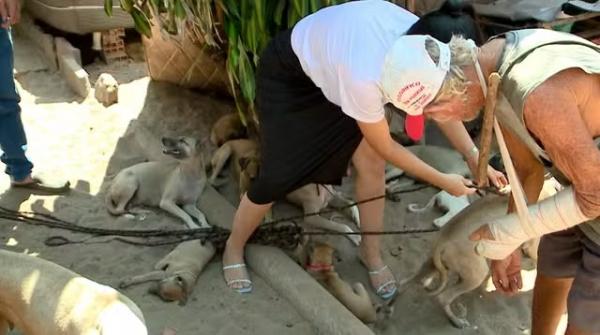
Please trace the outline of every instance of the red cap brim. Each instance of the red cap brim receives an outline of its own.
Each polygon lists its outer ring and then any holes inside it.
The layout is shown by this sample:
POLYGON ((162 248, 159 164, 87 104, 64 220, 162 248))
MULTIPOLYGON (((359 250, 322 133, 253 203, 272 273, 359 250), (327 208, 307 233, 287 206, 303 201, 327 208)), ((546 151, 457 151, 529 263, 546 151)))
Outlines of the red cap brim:
POLYGON ((425 120, 424 115, 407 115, 405 121, 405 128, 406 132, 410 139, 414 141, 419 141, 423 137, 425 120))

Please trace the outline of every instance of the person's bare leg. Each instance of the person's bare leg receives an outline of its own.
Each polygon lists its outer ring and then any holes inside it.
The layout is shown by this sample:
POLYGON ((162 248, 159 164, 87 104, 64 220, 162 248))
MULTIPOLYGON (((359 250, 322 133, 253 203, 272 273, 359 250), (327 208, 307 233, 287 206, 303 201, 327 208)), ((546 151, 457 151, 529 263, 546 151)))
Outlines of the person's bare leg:
POLYGON ((538 273, 534 288, 533 296, 532 319, 532 335, 542 335, 555 334, 559 323, 562 316, 565 312, 567 307, 567 297, 574 278, 556 278, 548 277, 538 273))
MULTIPOLYGON (((235 215, 232 227, 232 231, 226 243, 223 255, 223 266, 227 266, 235 264, 244 264, 244 248, 248 240, 252 234, 260 224, 266 213, 271 208, 272 203, 262 205, 253 203, 244 193, 235 215)), ((224 270, 224 275, 226 282, 233 280, 248 280, 249 276, 245 267, 240 267, 224 270)), ((249 285, 242 282, 233 282, 230 287, 236 289, 242 288, 249 285)))
MULTIPOLYGON (((363 139, 359 145, 352 158, 352 162, 356 170, 355 185, 356 200, 358 201, 383 195, 385 192, 385 161, 371 148, 367 142, 363 139)), ((384 198, 373 201, 363 203, 358 206, 361 225, 361 231, 383 231, 384 198)), ((381 256, 379 235, 363 235, 360 250, 360 257, 369 271, 374 271, 382 269, 385 265, 381 256)), ((391 271, 382 271, 375 275, 370 275, 370 279, 372 284, 375 289, 381 287, 381 285, 394 279, 391 271)), ((383 293, 388 292, 394 289, 394 285, 388 285, 384 289, 383 293)))

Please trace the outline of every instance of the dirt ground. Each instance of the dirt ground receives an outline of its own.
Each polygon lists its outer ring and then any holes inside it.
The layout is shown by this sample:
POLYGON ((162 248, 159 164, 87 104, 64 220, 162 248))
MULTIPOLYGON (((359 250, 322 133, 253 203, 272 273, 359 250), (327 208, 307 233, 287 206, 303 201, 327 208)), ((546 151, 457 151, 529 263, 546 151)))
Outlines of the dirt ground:
MULTIPOLYGON (((123 168, 142 161, 162 159, 160 149, 155 144, 160 136, 179 134, 196 136, 207 143, 205 149, 207 156, 214 150, 207 142, 210 127, 221 114, 235 111, 232 102, 162 83, 152 82, 147 76, 144 62, 129 61, 106 65, 100 62, 87 67, 92 81, 102 72, 112 73, 119 82, 119 103, 106 108, 93 99, 93 92, 85 99, 77 97, 58 74, 45 70, 43 66, 23 66, 16 74, 22 97, 22 115, 29 141, 28 152, 37 173, 71 181, 74 189, 66 196, 42 196, 8 188, 8 178, 0 178, 0 205, 7 208, 46 213, 82 226, 127 229, 175 228, 182 223, 156 209, 142 221, 110 217, 103 206, 103 193, 113 176, 123 168)), ((253 276, 255 288, 252 294, 240 295, 227 288, 222 277, 220 257, 216 256, 201 275, 190 300, 186 306, 163 302, 147 292, 147 284, 123 290, 125 294, 137 303, 143 311, 151 334, 159 334, 164 327, 176 328, 179 334, 314 334, 314 328, 304 320, 285 298, 277 294, 257 275, 253 276)), ((508 298, 491 291, 490 284, 457 300, 467 308, 467 318, 475 327, 461 330, 452 327, 440 307, 415 283, 398 299, 393 316, 378 334, 529 334, 531 291, 535 270, 530 261, 525 263, 525 289, 516 297, 508 298)), ((61 236, 77 241, 88 236, 0 219, 0 243, 8 250, 31 253, 57 263, 101 283, 115 287, 122 277, 146 272, 170 250, 170 246, 156 247, 133 246, 114 241, 104 243, 95 239, 82 243, 53 247, 44 243, 49 236, 61 236)), ((428 256, 435 233, 430 234, 387 236, 383 239, 384 257, 397 276, 403 278, 416 271, 428 256)), ((442 214, 437 211, 420 214, 406 213, 407 204, 413 202, 425 203, 436 191, 432 188, 404 195, 400 202, 386 202, 386 229, 430 228, 432 219, 442 214)), ((368 287, 367 273, 357 260, 355 248, 345 239, 341 238, 338 244, 340 259, 336 267, 344 280, 362 282, 368 287)), ((282 203, 275 210, 275 217, 284 217, 298 211, 282 203)), ((235 202, 234 190, 228 186, 223 191, 230 201, 235 202)), ((26 49, 28 43, 17 38, 17 53, 26 49)), ((32 52, 20 52, 21 57, 36 57, 32 52)), ((343 188, 348 191, 352 186, 346 183, 343 188)))

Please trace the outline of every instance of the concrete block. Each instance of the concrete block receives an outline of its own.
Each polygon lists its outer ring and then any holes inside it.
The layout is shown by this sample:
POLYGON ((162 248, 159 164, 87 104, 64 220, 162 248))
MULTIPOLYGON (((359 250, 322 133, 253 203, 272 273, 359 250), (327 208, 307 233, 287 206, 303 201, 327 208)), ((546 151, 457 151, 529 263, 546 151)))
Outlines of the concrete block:
POLYGON ((70 44, 65 38, 61 37, 56 37, 55 39, 56 53, 59 58, 62 56, 72 57, 80 66, 82 66, 81 51, 70 44))
POLYGON ((63 56, 59 58, 60 70, 63 77, 67 82, 71 89, 80 96, 84 98, 88 96, 89 92, 91 91, 91 87, 88 74, 77 62, 73 57, 63 56))

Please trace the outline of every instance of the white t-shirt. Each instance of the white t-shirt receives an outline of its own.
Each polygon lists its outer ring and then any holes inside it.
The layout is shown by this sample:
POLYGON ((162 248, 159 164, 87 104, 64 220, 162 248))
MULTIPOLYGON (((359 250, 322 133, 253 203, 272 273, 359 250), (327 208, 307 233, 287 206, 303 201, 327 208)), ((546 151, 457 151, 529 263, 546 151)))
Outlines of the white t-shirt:
POLYGON ((323 92, 328 100, 340 106, 344 113, 361 122, 378 122, 384 117, 384 105, 386 101, 379 85, 383 63, 386 53, 393 43, 409 29, 418 19, 414 14, 390 2, 381 0, 361 0, 324 8, 300 20, 293 29, 291 39, 292 47, 299 60, 304 71, 323 92))

